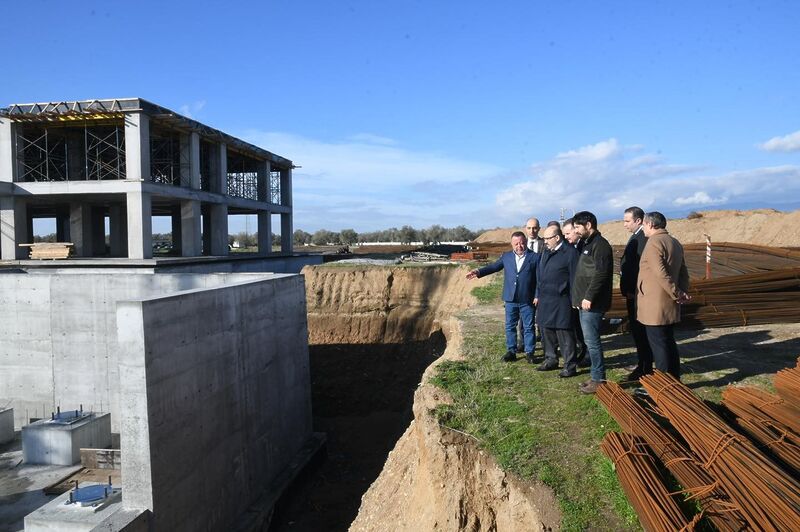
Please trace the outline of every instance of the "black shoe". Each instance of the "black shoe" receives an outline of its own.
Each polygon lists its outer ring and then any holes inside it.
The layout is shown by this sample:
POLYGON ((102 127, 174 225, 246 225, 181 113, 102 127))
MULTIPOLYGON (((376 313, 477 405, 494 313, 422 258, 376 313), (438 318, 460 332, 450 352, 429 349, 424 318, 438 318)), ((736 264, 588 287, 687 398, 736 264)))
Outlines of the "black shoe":
POLYGON ((512 362, 516 360, 517 359, 516 354, 514 351, 510 350, 505 353, 506 354, 502 357, 502 361, 507 362, 512 362))
POLYGON ((558 369, 558 364, 557 362, 553 362, 545 361, 535 369, 538 371, 549 371, 553 370, 558 369))
POLYGON ((637 367, 626 377, 625 378, 622 382, 634 382, 639 380, 643 375, 642 371, 637 367))
POLYGON ((570 371, 565 369, 560 372, 559 371, 558 377, 561 378, 567 378, 572 377, 577 375, 577 371, 570 371))
POLYGON ((536 363, 535 362, 535 358, 533 354, 534 353, 526 353, 525 357, 527 362, 530 364, 536 363))

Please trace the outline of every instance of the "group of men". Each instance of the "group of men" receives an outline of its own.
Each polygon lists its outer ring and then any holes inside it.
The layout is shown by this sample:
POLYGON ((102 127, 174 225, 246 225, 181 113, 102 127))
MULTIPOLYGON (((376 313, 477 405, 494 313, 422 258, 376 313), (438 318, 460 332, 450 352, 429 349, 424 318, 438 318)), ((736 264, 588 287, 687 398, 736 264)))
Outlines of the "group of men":
MULTIPOLYGON (((517 360, 517 324, 521 324, 524 351, 527 362, 535 362, 536 324, 541 334, 544 360, 536 369, 543 371, 558 369, 558 352, 563 356, 563 368, 557 375, 562 378, 574 377, 588 354, 590 378, 579 386, 580 393, 593 394, 606 378, 604 354, 600 336, 603 316, 611 307, 614 263, 612 246, 600 233, 595 215, 588 211, 581 211, 562 223, 550 221, 539 237, 540 225, 538 219, 530 218, 525 227, 527 235, 521 231, 513 232, 511 241, 512 251, 503 253, 498 261, 467 273, 469 280, 504 270, 503 299, 505 303, 506 352, 501 359, 507 362, 517 360)), ((639 206, 625 209, 623 224, 631 234, 623 255, 620 268, 620 291, 626 299, 630 329, 637 351, 637 364, 626 380, 636 380, 657 368, 680 378, 679 358, 673 327, 680 319, 680 305, 688 301, 688 276, 681 244, 666 232, 666 217, 656 210, 645 214, 639 206)))

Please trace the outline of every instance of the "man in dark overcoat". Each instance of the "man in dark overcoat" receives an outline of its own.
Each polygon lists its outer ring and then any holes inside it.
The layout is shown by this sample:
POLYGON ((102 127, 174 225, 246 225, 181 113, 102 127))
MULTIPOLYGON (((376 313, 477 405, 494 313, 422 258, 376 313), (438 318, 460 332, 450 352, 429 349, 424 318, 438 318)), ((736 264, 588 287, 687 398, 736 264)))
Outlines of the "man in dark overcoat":
POLYGON ((558 350, 559 346, 564 359, 564 367, 558 376, 563 378, 575 376, 577 372, 576 352, 573 315, 570 296, 570 285, 578 255, 577 249, 565 242, 561 229, 554 225, 546 228, 543 234, 546 249, 541 254, 537 270, 536 296, 533 301, 537 308, 537 322, 542 332, 545 361, 536 369, 540 371, 554 370, 558 368, 558 350))

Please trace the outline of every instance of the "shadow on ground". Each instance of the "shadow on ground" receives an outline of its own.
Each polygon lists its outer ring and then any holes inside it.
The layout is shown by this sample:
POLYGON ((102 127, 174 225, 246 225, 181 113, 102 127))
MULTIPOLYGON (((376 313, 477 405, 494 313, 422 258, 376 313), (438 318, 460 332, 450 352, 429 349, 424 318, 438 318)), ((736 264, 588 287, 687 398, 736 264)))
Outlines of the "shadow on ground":
POLYGON ((357 514, 362 496, 379 474, 389 453, 412 420, 413 395, 425 369, 444 352, 446 341, 442 332, 436 332, 426 341, 381 345, 311 345, 310 350, 314 430, 328 433, 327 455, 308 468, 278 503, 270 531, 292 531, 347 530, 357 514))

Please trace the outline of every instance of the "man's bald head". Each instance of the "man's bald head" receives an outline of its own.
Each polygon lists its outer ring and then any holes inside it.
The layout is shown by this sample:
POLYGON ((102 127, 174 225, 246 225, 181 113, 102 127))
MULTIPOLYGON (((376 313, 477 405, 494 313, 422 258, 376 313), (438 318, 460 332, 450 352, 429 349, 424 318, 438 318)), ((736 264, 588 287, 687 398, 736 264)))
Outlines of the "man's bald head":
POLYGON ((534 238, 532 239, 538 238, 538 234, 540 229, 540 223, 538 219, 534 217, 531 218, 526 221, 526 227, 525 227, 528 238, 534 238))

